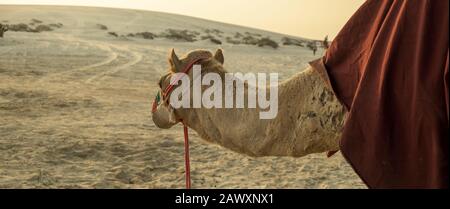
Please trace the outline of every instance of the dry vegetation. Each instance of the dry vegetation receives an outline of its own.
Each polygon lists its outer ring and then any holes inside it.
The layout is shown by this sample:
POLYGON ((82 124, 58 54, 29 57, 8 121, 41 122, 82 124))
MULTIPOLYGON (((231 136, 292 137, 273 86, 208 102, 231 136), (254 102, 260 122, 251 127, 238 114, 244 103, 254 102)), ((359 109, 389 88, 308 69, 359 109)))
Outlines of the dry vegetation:
POLYGON ((159 35, 159 37, 160 37, 176 41, 194 42, 197 41, 197 36, 201 34, 200 33, 195 31, 185 30, 167 29, 167 30, 159 35))
MULTIPOLYGON (((20 32, 29 32, 36 33, 52 31, 55 29, 62 28, 64 24, 60 23, 43 24, 43 21, 36 19, 31 19, 31 22, 27 24, 26 23, 8 24, 3 27, 7 27, 9 31, 20 32)), ((10 21, 5 21, 8 22, 10 21)))
POLYGON ((101 30, 108 30, 108 27, 106 25, 100 24, 96 24, 96 27, 101 30))
POLYGON ((156 38, 158 36, 150 32, 140 32, 135 34, 133 35, 134 34, 129 34, 126 36, 139 37, 144 39, 148 39, 152 40, 156 38))
POLYGON ((305 46, 305 42, 301 40, 293 39, 295 38, 284 37, 282 40, 283 45, 291 46, 291 45, 303 47, 305 46))
POLYGON ((222 44, 222 41, 221 41, 215 37, 211 35, 205 35, 207 36, 202 36, 201 39, 204 40, 208 40, 215 44, 220 45, 222 44))
MULTIPOLYGON (((251 45, 261 47, 269 47, 275 49, 280 47, 278 42, 274 40, 269 37, 263 37, 261 34, 248 32, 240 33, 241 32, 236 32, 233 37, 228 36, 222 41, 224 32, 217 29, 207 29, 203 30, 204 34, 201 34, 200 32, 192 30, 185 30, 171 29, 169 28, 163 32, 158 34, 152 32, 144 31, 146 32, 129 33, 125 35, 121 35, 115 32, 109 31, 108 35, 116 37, 141 38, 142 39, 153 40, 158 38, 163 39, 176 41, 183 42, 195 42, 201 40, 208 40, 212 43, 218 45, 222 45, 224 40, 227 44, 240 45, 251 45)), ((316 43, 312 41, 308 42, 307 41, 294 39, 295 38, 284 37, 281 41, 283 45, 288 46, 294 46, 305 47, 305 45, 309 47, 313 46, 311 42, 316 43)), ((107 30, 108 27, 102 24, 97 24, 97 27, 101 30, 107 30)), ((312 50, 314 48, 309 48, 312 50)))
POLYGON ((267 46, 276 49, 279 47, 279 44, 275 41, 268 37, 261 38, 262 36, 263 35, 253 33, 245 32, 245 35, 241 33, 237 32, 236 32, 233 38, 229 37, 226 38, 227 43, 233 44, 238 45, 236 44, 253 45, 263 47, 267 46))
POLYGON ((108 32, 108 34, 115 37, 119 37, 119 35, 115 32, 108 32))
MULTIPOLYGON (((130 33, 123 35, 111 31, 106 34, 117 38, 119 37, 138 38, 152 40, 157 39, 157 38, 182 42, 195 42, 201 40, 209 40, 212 44, 221 45, 225 42, 234 45, 251 45, 261 47, 267 47, 277 49, 280 47, 279 43, 269 37, 263 37, 261 34, 248 32, 240 33, 242 32, 236 32, 233 37, 227 36, 223 41, 224 32, 217 29, 206 29, 202 31, 205 34, 192 30, 181 30, 168 28, 163 32, 158 34, 146 31, 142 32, 130 33)), ((293 46, 306 47, 313 51, 317 51, 317 41, 308 41, 285 37, 281 41, 282 45, 287 46, 293 46)), ((95 24, 101 30, 108 30, 108 26, 101 24, 95 24)))

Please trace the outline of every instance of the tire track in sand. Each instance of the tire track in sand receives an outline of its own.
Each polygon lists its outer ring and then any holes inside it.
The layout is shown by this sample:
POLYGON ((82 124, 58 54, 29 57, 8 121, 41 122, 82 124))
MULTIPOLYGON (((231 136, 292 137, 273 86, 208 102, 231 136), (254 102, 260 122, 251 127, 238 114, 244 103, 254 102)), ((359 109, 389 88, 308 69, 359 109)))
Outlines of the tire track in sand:
POLYGON ((117 73, 141 62, 143 58, 142 54, 136 51, 130 50, 128 46, 120 46, 104 42, 91 40, 86 40, 78 38, 64 34, 54 34, 57 38, 64 42, 77 43, 82 43, 94 47, 101 49, 108 53, 108 57, 100 62, 85 66, 64 71, 58 73, 54 73, 39 80, 38 79, 38 83, 65 76, 78 72, 85 72, 91 70, 96 70, 104 66, 109 65, 116 60, 117 60, 120 55, 124 57, 132 57, 126 63, 118 66, 113 67, 108 70, 96 73, 85 80, 84 81, 85 84, 91 84, 105 80, 107 76, 117 73))
POLYGON ((110 64, 118 58, 119 54, 112 50, 111 46, 105 43, 89 41, 71 37, 61 34, 55 34, 57 38, 63 41, 68 42, 81 43, 94 47, 101 49, 106 52, 108 53, 108 57, 100 62, 99 62, 89 65, 64 71, 56 73, 54 73, 43 78, 37 81, 38 83, 42 83, 43 82, 48 81, 54 78, 59 78, 63 76, 71 74, 75 72, 86 71, 103 66, 110 64))
POLYGON ((120 71, 127 69, 132 66, 137 64, 142 61, 143 57, 144 56, 140 53, 135 51, 130 50, 129 47, 125 47, 113 46, 112 47, 120 50, 130 54, 132 58, 126 63, 115 67, 111 69, 104 72, 99 73, 93 76, 92 76, 86 80, 85 81, 86 84, 89 84, 102 81, 106 79, 106 76, 108 76, 119 72, 120 71))

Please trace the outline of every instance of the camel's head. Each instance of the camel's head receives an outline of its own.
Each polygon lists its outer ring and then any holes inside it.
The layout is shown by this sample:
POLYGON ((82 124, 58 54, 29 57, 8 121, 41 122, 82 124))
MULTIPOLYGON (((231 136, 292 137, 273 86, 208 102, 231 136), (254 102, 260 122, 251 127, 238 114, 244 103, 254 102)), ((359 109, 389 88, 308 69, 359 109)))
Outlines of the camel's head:
MULTIPOLYGON (((224 58, 222 50, 218 49, 214 55, 209 51, 205 50, 195 50, 188 53, 184 56, 180 58, 176 55, 175 51, 172 49, 170 53, 168 58, 169 64, 169 71, 166 75, 162 76, 158 83, 160 90, 157 97, 155 101, 153 113, 152 118, 156 126, 163 129, 168 129, 172 127, 181 121, 182 117, 178 113, 178 111, 170 106, 168 98, 163 98, 162 92, 170 85, 171 79, 175 73, 181 73, 191 62, 197 58, 201 57, 205 57, 208 59, 204 59, 196 64, 202 65, 202 72, 207 71, 221 69, 224 62, 224 58)), ((189 76, 192 80, 192 72, 191 70, 189 76)), ((176 86, 173 88, 177 88, 176 86)))

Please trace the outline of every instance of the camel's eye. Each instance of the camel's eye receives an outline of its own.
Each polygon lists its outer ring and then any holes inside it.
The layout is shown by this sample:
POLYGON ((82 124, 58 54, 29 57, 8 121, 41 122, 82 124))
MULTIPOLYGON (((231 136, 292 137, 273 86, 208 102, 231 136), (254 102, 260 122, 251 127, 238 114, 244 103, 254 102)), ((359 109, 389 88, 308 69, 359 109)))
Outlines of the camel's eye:
POLYGON ((163 89, 163 85, 166 80, 170 74, 169 74, 162 76, 158 84, 161 89, 163 89))

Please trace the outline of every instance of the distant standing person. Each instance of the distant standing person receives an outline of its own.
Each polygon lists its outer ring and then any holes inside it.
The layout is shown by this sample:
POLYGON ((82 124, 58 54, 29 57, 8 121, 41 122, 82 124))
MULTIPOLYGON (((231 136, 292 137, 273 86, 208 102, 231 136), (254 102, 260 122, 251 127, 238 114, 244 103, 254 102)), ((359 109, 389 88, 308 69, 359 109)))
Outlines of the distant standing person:
POLYGON ((317 49, 317 43, 314 41, 312 41, 308 43, 307 47, 311 50, 312 50, 314 55, 316 55, 317 49))

